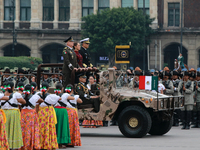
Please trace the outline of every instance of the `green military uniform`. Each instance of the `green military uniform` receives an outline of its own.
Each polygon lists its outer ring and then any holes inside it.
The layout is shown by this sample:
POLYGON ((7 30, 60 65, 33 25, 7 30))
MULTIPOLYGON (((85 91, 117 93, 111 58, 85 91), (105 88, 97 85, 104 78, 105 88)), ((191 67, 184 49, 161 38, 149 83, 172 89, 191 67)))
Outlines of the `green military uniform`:
POLYGON ((68 84, 72 83, 71 82, 71 73, 74 68, 78 68, 77 58, 75 52, 73 51, 74 50, 68 47, 65 47, 63 51, 63 54, 64 62, 62 71, 63 75, 63 85, 64 89, 67 85, 68 84))
POLYGON ((28 78, 24 77, 20 78, 18 78, 18 83, 21 82, 25 83, 24 84, 25 87, 28 83, 29 85, 29 81, 28 78))
POLYGON ((179 64, 182 69, 184 68, 184 57, 182 56, 178 56, 178 58, 177 59, 179 64))
MULTIPOLYGON (((183 122, 183 127, 182 129, 189 129, 190 127, 191 115, 193 108, 194 100, 193 95, 194 87, 194 83, 188 79, 187 81, 184 81, 182 86, 183 88, 183 84, 184 85, 186 89, 187 90, 183 91, 184 95, 184 104, 185 112, 183 121, 185 120, 185 122, 183 122)), ((189 76, 191 75, 187 72, 185 72, 185 76, 189 76)))
POLYGON ((99 98, 91 98, 91 96, 94 96, 89 90, 85 84, 86 83, 78 83, 76 87, 76 91, 78 94, 80 98, 81 100, 82 98, 83 103, 79 104, 81 105, 88 104, 92 104, 94 108, 95 113, 96 112, 99 112, 100 106, 100 102, 99 98))
POLYGON ((54 87, 54 84, 53 79, 49 78, 45 79, 42 81, 41 79, 41 84, 43 82, 47 82, 49 85, 49 87, 54 87))

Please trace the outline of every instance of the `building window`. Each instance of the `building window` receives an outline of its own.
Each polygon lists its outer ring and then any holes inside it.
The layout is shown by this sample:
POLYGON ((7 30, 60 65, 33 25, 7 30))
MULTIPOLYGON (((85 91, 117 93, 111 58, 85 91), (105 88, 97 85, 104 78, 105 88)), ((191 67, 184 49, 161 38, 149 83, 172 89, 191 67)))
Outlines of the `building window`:
POLYGON ((20 20, 23 21, 30 21, 31 17, 31 0, 20 0, 20 20))
POLYGON ((53 21, 54 19, 54 0, 43 0, 43 21, 53 21))
POLYGON ((59 0, 59 21, 69 21, 70 17, 70 0, 59 0))
MULTIPOLYGON (((149 14, 149 0, 145 0, 145 10, 146 14, 150 15, 149 14)), ((139 12, 141 9, 143 12, 143 0, 138 0, 138 8, 139 12)))
POLYGON ((108 0, 98 0, 98 11, 101 12, 101 11, 110 7, 110 3, 109 5, 110 1, 108 0))
POLYGON ((14 20, 15 18, 15 0, 4 0, 4 20, 13 20, 13 10, 14 12, 14 20))
POLYGON ((82 15, 83 17, 88 15, 93 14, 94 8, 94 0, 82 0, 82 15))
POLYGON ((180 3, 168 3, 168 26, 179 26, 180 22, 180 3))
POLYGON ((133 0, 121 0, 121 7, 133 7, 133 0))

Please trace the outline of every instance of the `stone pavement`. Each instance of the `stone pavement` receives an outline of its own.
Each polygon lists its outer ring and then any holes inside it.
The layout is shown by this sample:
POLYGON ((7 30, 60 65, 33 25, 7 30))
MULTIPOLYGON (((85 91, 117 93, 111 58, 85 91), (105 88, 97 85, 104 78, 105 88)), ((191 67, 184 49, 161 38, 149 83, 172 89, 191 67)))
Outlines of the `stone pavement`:
MULTIPOLYGON (((76 147, 73 149, 84 150, 200 150, 200 129, 181 130, 181 127, 173 127, 166 135, 160 136, 154 136, 148 135, 142 138, 127 138, 122 135, 117 126, 111 126, 107 127, 102 127, 94 129, 92 128, 83 128, 81 127, 82 146, 80 147, 76 147)), ((68 148, 66 149, 70 149, 72 148, 68 148)))

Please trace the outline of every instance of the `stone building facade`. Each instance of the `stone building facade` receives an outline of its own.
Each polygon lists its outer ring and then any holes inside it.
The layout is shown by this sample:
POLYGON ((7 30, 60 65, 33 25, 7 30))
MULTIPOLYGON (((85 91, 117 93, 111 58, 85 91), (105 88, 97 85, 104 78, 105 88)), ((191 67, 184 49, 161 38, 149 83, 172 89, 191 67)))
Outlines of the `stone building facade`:
MULTIPOLYGON (((14 16, 15 28, 17 39, 15 47, 14 55, 17 56, 23 55, 43 58, 43 63, 53 63, 62 62, 62 50, 65 45, 63 40, 71 36, 78 42, 81 38, 81 29, 82 17, 91 13, 95 13, 105 8, 122 7, 127 7, 132 6, 136 9, 141 9, 143 0, 0 0, 0 56, 13 56, 12 50, 13 36, 12 32, 13 28, 12 13, 13 15, 12 8, 13 7, 12 2, 14 2, 14 16)), ((154 28, 158 27, 157 10, 157 0, 146 0, 146 9, 150 16, 155 19, 152 26, 154 28)))
MULTIPOLYGON (((181 11, 182 13, 181 4, 182 0, 158 0, 158 26, 155 35, 151 36, 151 43, 149 47, 150 51, 150 61, 149 68, 163 69, 164 66, 168 66, 171 70, 174 68, 174 60, 178 57, 180 49, 181 37, 181 11)), ((188 65, 190 69, 191 68, 198 68, 200 65, 200 52, 199 54, 200 46, 200 37, 199 32, 200 22, 199 18, 200 12, 199 8, 200 4, 200 0, 183 0, 182 27, 183 34, 182 37, 182 43, 183 47, 182 49, 182 53, 184 57, 184 63, 188 65)))

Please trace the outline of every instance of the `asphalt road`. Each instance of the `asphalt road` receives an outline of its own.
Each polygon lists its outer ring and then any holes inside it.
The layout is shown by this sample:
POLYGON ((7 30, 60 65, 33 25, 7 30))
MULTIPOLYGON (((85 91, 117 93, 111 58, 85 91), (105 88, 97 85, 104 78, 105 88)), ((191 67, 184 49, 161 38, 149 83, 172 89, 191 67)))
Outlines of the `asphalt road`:
MULTIPOLYGON (((174 127, 166 134, 162 136, 156 136, 146 135, 145 137, 141 138, 127 138, 122 135, 117 126, 110 126, 108 127, 102 127, 94 129, 95 128, 82 128, 81 126, 81 134, 82 146, 73 148, 73 149, 81 150, 200 150, 200 129, 181 130, 181 127, 174 127)), ((72 149, 72 148, 66 148, 68 149, 72 149)))

